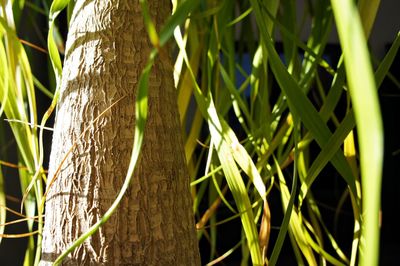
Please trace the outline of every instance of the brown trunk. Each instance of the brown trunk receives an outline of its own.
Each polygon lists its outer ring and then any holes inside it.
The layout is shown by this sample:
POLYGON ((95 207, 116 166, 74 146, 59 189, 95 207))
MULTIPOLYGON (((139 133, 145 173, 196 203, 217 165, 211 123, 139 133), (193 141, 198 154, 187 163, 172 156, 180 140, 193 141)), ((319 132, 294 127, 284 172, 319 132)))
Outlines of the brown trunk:
MULTIPOLYGON (((62 166, 59 174, 47 197, 41 266, 49 264, 76 239, 102 217, 115 198, 124 180, 130 158, 134 128, 134 99, 137 82, 150 50, 150 45, 144 28, 138 0, 78 0, 70 24, 60 97, 55 124, 48 179, 52 179, 63 158, 75 141, 79 143, 62 166), (121 97, 125 97, 107 112, 92 126, 91 121, 121 97), (79 139, 80 134, 88 128, 87 132, 79 139)), ((149 114, 141 157, 129 190, 122 201, 117 211, 101 229, 74 251, 63 263, 73 265, 198 265, 200 262, 195 231, 188 177, 184 155, 170 63, 163 58, 153 68, 149 88, 149 114)), ((169 15, 170 1, 153 0, 149 6, 158 25, 169 15)))

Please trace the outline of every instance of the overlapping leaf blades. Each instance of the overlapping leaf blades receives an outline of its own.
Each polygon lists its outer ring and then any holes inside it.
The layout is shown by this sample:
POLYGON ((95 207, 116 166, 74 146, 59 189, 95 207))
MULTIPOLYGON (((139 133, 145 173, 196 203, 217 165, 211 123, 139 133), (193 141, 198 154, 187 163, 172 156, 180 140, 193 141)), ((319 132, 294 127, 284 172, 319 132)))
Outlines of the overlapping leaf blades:
MULTIPOLYGON (((378 259, 377 246, 379 233, 377 229, 382 153, 380 114, 377 102, 376 91, 387 74, 400 45, 399 35, 374 75, 365 43, 373 25, 379 1, 360 1, 358 11, 351 1, 316 1, 301 15, 312 19, 311 33, 306 42, 301 41, 295 3, 291 1, 207 1, 173 1, 175 13, 167 22, 161 32, 157 33, 152 25, 145 1, 141 1, 145 21, 154 49, 140 80, 136 105, 137 119, 132 161, 123 187, 114 204, 101 220, 67 250, 57 262, 98 229, 112 213, 128 186, 140 149, 147 109, 147 80, 154 58, 173 34, 177 43, 175 73, 181 119, 186 136, 185 152, 191 174, 195 207, 199 220, 199 237, 208 237, 210 244, 210 265, 228 256, 241 247, 242 263, 247 263, 250 256, 252 265, 274 264, 278 261, 281 248, 288 234, 298 263, 328 262, 335 265, 354 264, 358 255, 364 265, 378 259), (320 172, 331 162, 347 186, 342 193, 350 193, 355 225, 352 251, 342 251, 322 216, 313 194, 313 183, 323 177, 320 172), (217 250, 218 236, 217 231, 227 222, 238 217, 241 219, 242 238, 227 251, 217 250), (331 65, 323 59, 328 35, 333 23, 338 26, 343 55, 337 66, 331 65), (277 220, 272 209, 271 218, 263 218, 271 190, 278 190, 284 215, 277 220), (270 235, 261 235, 260 227, 279 225, 279 235, 270 241, 268 249, 263 251, 261 243, 270 240, 270 235), (344 95, 352 99, 339 122, 336 110, 339 100, 344 95), (320 70, 332 76, 332 84, 321 84, 320 70), (283 53, 278 53, 275 40, 276 32, 281 34, 283 53), (314 157, 309 155, 310 145, 314 141, 321 148, 314 157), (224 204, 233 214, 220 218, 217 214, 224 204), (358 151, 352 138, 355 125, 360 146, 358 151), (199 207, 205 202, 209 204, 206 212, 199 207), (359 225, 365 242, 359 242, 359 225), (353 158, 360 151, 360 164, 353 158), (215 252, 224 252, 219 259, 215 252), (328 128, 328 120, 335 125, 328 128), (358 254, 359 247, 365 251, 358 254)), ((12 25, 11 4, 2 6, 0 34, 0 89, 1 111, 9 118, 23 123, 10 123, 21 157, 21 162, 29 171, 20 170, 22 190, 35 196, 36 202, 24 201, 27 216, 34 217, 36 205, 39 211, 39 232, 41 228, 43 193, 41 185, 43 157, 42 130, 57 101, 57 89, 49 110, 43 117, 38 138, 35 97, 31 72, 28 59, 12 25)), ((58 83, 61 78, 62 66, 54 36, 56 18, 68 4, 69 0, 54 0, 49 11, 48 51, 58 83)), ((25 265, 33 264, 34 245, 29 245, 25 265)), ((5 208, 1 207, 0 224, 5 224, 5 208)), ((4 204, 5 193, 0 189, 0 204, 4 204)), ((35 261, 38 262, 40 250, 39 244, 35 261)), ((32 219, 28 223, 32 231, 32 219)))

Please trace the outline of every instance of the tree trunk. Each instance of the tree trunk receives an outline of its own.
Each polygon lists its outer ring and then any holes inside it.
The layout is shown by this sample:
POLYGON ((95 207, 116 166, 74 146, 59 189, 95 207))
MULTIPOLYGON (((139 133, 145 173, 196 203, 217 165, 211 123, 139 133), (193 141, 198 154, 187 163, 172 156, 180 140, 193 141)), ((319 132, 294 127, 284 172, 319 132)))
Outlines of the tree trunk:
MULTIPOLYGON (((138 0, 78 0, 71 19, 64 65, 61 93, 56 116, 48 178, 52 179, 69 149, 77 142, 77 146, 62 165, 59 173, 47 196, 41 265, 49 264, 76 239, 92 225, 97 222, 111 205, 123 183, 130 159, 134 130, 134 101, 137 82, 151 48, 143 23, 138 0), (111 108, 91 126, 91 121, 121 97, 125 97, 111 108), (83 137, 78 137, 87 129, 83 137)), ((185 161, 172 77, 171 62, 162 57, 153 69, 149 84, 149 113, 141 157, 130 187, 116 212, 102 228, 79 247, 63 262, 67 265, 198 265, 200 262, 193 217, 188 175, 185 161)), ((153 0, 149 5, 158 26, 169 14, 170 1, 153 0)))

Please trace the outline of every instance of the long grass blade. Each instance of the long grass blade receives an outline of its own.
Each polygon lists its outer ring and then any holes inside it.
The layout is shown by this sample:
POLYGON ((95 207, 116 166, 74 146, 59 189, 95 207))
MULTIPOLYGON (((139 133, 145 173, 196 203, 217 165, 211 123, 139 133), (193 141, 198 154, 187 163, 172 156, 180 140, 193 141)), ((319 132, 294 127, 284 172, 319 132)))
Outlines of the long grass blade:
MULTIPOLYGON (((277 239, 275 244, 270 258, 269 259, 269 265, 273 266, 277 263, 278 257, 283 245, 289 226, 289 224, 293 210, 294 203, 296 190, 297 186, 297 176, 294 176, 293 180, 292 189, 290 193, 289 199, 284 207, 285 211, 285 214, 282 222, 280 228, 277 239)), ((277 169, 279 180, 279 184, 281 185, 285 184, 284 177, 279 165, 277 161, 274 156, 274 162, 277 169)), ((281 193, 285 193, 283 190, 281 193)))
POLYGON ((360 164, 362 180, 362 192, 363 214, 364 218, 361 230, 361 245, 360 247, 361 255, 360 265, 375 265, 378 263, 379 241, 379 214, 380 202, 381 180, 383 156, 383 131, 378 98, 374 78, 361 22, 358 11, 351 1, 332 0, 332 5, 338 30, 341 45, 343 49, 346 69, 352 102, 354 110, 360 148, 360 164))
MULTIPOLYGON (((210 94, 206 99, 197 84, 196 79, 190 67, 186 53, 184 57, 185 62, 191 74, 193 82, 195 86, 194 94, 196 98, 198 106, 203 115, 208 121, 211 136, 212 136, 225 177, 241 215, 242 224, 247 240, 253 265, 262 265, 263 261, 260 248, 258 242, 258 234, 255 226, 253 214, 251 210, 251 205, 240 173, 233 156, 235 152, 232 148, 236 145, 240 145, 237 140, 233 143, 230 139, 234 134, 226 123, 219 116, 216 110, 210 94)), ((180 49, 184 51, 183 41, 180 33, 176 30, 175 37, 180 49)))

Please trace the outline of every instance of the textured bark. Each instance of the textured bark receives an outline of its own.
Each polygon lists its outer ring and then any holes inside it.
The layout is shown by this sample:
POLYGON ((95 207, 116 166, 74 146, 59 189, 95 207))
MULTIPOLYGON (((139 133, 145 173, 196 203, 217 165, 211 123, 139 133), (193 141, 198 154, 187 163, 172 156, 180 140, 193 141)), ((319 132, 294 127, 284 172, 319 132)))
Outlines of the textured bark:
MULTIPOLYGON (((79 143, 64 164, 47 198, 46 204, 41 265, 47 265, 101 217, 110 206, 122 185, 128 165, 133 141, 135 89, 142 69, 147 59, 150 47, 137 0, 77 0, 68 37, 61 92, 56 118, 48 177, 52 178, 64 157, 74 142, 79 143), (124 99, 106 112, 92 127, 90 122, 109 106, 125 95, 124 99), (80 134, 88 128, 87 132, 79 139, 80 134)), ((200 262, 195 231, 188 177, 184 155, 170 64, 167 60, 157 61, 150 78, 149 95, 149 112, 141 158, 129 190, 122 201, 117 211, 101 229, 78 248, 64 261, 64 265, 198 265, 200 262)), ((158 25, 169 15, 170 1, 156 0, 149 4, 158 25)))

